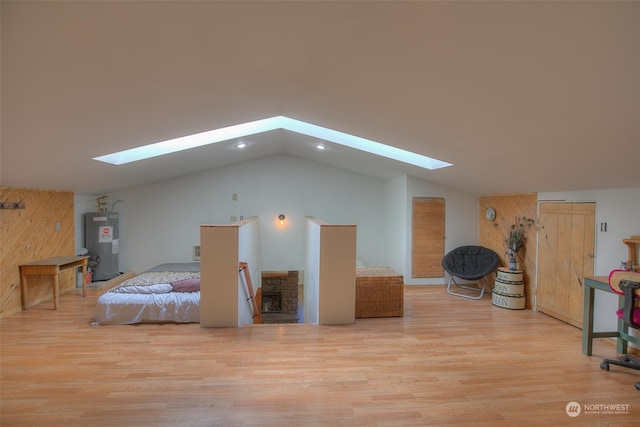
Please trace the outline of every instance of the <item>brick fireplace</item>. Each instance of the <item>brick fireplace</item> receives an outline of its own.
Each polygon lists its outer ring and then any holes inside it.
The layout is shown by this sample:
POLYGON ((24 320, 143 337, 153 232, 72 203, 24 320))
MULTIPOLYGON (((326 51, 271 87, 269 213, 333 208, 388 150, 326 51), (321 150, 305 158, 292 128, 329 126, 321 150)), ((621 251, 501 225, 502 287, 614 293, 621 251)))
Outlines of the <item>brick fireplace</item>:
POLYGON ((262 323, 298 323, 298 271, 263 271, 261 280, 262 288, 262 305, 261 309, 262 317, 262 323))

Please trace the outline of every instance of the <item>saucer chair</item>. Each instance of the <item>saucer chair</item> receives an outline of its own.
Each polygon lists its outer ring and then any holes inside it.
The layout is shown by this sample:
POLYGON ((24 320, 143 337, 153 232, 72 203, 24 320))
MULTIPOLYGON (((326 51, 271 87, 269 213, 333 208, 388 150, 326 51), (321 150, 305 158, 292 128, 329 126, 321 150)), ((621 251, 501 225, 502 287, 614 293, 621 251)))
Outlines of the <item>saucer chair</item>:
MULTIPOLYGON (((616 315, 623 323, 623 327, 618 326, 620 337, 624 340, 640 345, 640 339, 636 338, 629 334, 628 328, 640 329, 640 307, 638 304, 640 301, 640 272, 627 271, 621 270, 613 270, 609 276, 609 285, 612 291, 620 295, 624 295, 623 308, 617 310, 616 315)), ((618 359, 604 359, 599 367, 604 370, 609 371, 609 365, 615 365, 636 370, 640 370, 640 359, 630 354, 625 354, 618 359)), ((640 380, 634 384, 636 390, 640 390, 640 380)))
POLYGON ((487 247, 468 245, 459 247, 446 254, 442 261, 442 267, 450 275, 447 287, 447 293, 452 295, 470 299, 481 299, 488 283, 487 276, 497 268, 500 262, 498 255, 492 250, 487 247), (456 278, 467 280, 482 280, 483 283, 481 288, 456 283, 456 278), (459 288, 472 292, 472 294, 456 292, 452 288, 452 284, 459 288))

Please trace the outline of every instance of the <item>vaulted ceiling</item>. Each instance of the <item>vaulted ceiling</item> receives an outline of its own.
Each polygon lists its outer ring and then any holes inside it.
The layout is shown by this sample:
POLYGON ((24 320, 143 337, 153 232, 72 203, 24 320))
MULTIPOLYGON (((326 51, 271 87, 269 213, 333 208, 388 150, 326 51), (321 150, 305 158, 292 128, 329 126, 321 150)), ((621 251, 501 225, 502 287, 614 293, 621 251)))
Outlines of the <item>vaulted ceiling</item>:
POLYGON ((82 194, 98 194, 282 153, 382 179, 404 174, 480 194, 640 187, 640 2, 57 2, 0 2, 2 24, 0 180, 3 186, 67 190, 82 194), (234 150, 235 140, 120 166, 98 163, 93 157, 146 144, 278 115, 289 117, 366 138, 453 163, 452 167, 429 171, 332 144, 323 153, 313 149, 314 138, 282 129, 243 138, 250 146, 242 151, 234 150))

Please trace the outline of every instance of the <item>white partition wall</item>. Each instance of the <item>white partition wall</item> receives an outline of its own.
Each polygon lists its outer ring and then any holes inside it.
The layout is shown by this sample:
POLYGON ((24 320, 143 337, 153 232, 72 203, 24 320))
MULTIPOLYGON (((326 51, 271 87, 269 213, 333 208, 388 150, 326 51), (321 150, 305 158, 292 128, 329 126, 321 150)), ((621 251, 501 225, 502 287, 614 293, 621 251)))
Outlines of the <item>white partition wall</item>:
MULTIPOLYGON (((260 281, 261 273, 259 251, 259 222, 257 217, 252 217, 238 223, 239 227, 239 238, 238 256, 239 262, 243 262, 247 263, 254 293, 253 295, 254 299, 258 288, 261 286, 260 281)), ((238 298, 239 306, 238 325, 253 324, 253 318, 254 314, 251 307, 251 303, 243 273, 239 275, 238 298)))
POLYGON ((355 274, 356 252, 356 225, 331 225, 311 217, 307 217, 306 256, 307 263, 305 274, 305 322, 327 325, 336 324, 347 324, 355 322, 355 274))
POLYGON ((320 258, 319 314, 319 324, 346 324, 355 322, 355 276, 356 254, 356 225, 325 225, 321 227, 320 258))
POLYGON ((240 261, 247 262, 253 278, 258 266, 257 251, 257 222, 255 217, 242 222, 226 225, 201 225, 200 229, 201 253, 201 282, 200 327, 236 327, 243 322, 250 323, 251 315, 250 309, 245 297, 244 282, 240 275, 239 266, 240 261), (241 254, 244 259, 240 259, 241 254))
POLYGON ((318 311, 319 299, 320 260, 320 234, 322 222, 313 218, 307 217, 305 227, 305 271, 304 296, 303 308, 304 310, 304 323, 319 324, 319 315, 318 311))
POLYGON ((238 268, 238 227, 233 225, 202 225, 200 229, 201 255, 201 286, 200 327, 233 327, 238 325, 238 279, 239 275, 238 268))

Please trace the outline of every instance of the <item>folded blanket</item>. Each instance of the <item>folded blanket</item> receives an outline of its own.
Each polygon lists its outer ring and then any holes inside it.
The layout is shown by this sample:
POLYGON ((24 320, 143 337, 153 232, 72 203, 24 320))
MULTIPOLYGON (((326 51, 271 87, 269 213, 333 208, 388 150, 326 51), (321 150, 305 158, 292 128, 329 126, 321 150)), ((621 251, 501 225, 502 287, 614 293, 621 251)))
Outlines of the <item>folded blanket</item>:
MULTIPOLYGON (((190 283, 190 289, 193 288, 194 279, 197 279, 199 285, 200 272, 175 272, 165 271, 163 272, 145 272, 125 281, 111 289, 109 292, 120 293, 140 293, 144 294, 159 293, 166 293, 174 291, 174 287, 172 283, 190 283)), ((195 289, 186 292, 195 290, 195 289)))
POLYGON ((140 285, 123 286, 114 288, 110 291, 116 293, 141 294, 156 294, 172 292, 174 287, 170 284, 152 284, 151 285, 139 286, 140 285))

